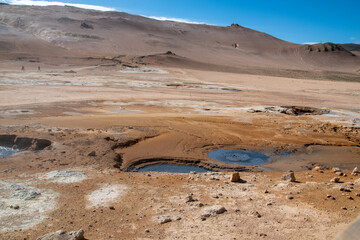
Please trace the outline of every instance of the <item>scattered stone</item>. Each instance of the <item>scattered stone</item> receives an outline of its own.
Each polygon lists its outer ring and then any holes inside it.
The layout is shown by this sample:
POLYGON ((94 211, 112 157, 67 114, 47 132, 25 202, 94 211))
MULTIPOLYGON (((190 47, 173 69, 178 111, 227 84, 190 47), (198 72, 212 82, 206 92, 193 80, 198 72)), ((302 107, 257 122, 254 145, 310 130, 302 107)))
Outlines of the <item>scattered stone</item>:
POLYGON ((96 153, 97 152, 93 151, 89 153, 88 156, 96 156, 96 153))
POLYGON ((345 207, 340 208, 343 210, 347 210, 347 208, 345 207))
POLYGON ((266 194, 270 192, 267 190, 264 191, 265 195, 266 194))
POLYGON ((115 210, 115 207, 113 206, 109 206, 110 211, 111 210, 115 210))
POLYGON ((345 186, 343 185, 341 185, 339 189, 341 191, 345 191, 345 186))
POLYGON ((201 216, 200 216, 202 220, 206 220, 209 217, 213 215, 220 214, 222 214, 226 212, 227 211, 225 207, 224 206, 216 205, 214 206, 205 207, 202 212, 201 216))
POLYGON ((355 176, 360 175, 360 171, 358 167, 355 167, 353 171, 352 170, 352 175, 355 176))
POLYGON ((334 178, 330 180, 330 182, 335 183, 339 183, 340 181, 340 177, 334 177, 334 178))
POLYGON ((271 206, 272 204, 272 202, 270 202, 266 203, 267 206, 271 206))
POLYGON ((82 230, 75 231, 71 232, 68 234, 64 231, 63 230, 59 230, 59 231, 45 235, 44 236, 37 239, 38 240, 85 240, 84 235, 84 231, 82 230))
POLYGON ((336 174, 340 176, 344 176, 344 173, 342 172, 336 172, 336 174))
POLYGON ((291 200, 295 198, 291 195, 287 195, 287 199, 291 200))
POLYGON ((258 218, 261 218, 262 217, 260 213, 254 209, 254 210, 251 211, 250 214, 258 218))
POLYGON ((327 198, 330 198, 333 197, 329 194, 327 194, 327 198))
POLYGON ((350 200, 355 200, 349 195, 345 196, 350 200))
POLYGON ((193 194, 191 193, 187 195, 185 199, 186 204, 187 203, 196 201, 193 199, 193 194))
POLYGON ((340 172, 341 172, 343 171, 339 168, 335 167, 331 170, 335 173, 340 172))
POLYGON ((172 221, 171 217, 169 216, 161 216, 159 219, 159 223, 162 224, 168 223, 172 221))
POLYGON ((175 216, 174 219, 176 221, 180 221, 182 218, 179 216, 175 216))
POLYGON ((318 166, 315 167, 311 170, 316 171, 321 171, 321 168, 318 166))
POLYGON ((203 207, 205 205, 202 203, 198 203, 197 206, 199 207, 203 207))
POLYGON ((356 196, 359 197, 360 197, 360 193, 356 193, 356 196))
POLYGON ((240 179, 240 174, 237 172, 234 173, 233 172, 230 178, 230 181, 233 182, 238 182, 242 179, 240 179))
POLYGON ((296 180, 295 176, 293 171, 289 171, 288 173, 283 175, 281 178, 281 180, 287 181, 290 182, 295 182, 296 180))
POLYGON ((80 28, 87 29, 94 29, 94 27, 92 25, 85 22, 82 22, 80 26, 82 27, 80 28))
POLYGON ((149 229, 145 229, 145 232, 148 233, 151 231, 149 229))

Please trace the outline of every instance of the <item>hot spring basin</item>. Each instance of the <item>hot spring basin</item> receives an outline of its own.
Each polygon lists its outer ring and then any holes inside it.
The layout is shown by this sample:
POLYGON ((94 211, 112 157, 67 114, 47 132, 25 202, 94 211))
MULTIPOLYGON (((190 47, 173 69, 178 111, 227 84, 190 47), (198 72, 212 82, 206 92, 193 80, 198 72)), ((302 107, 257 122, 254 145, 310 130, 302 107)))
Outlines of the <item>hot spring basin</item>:
POLYGON ((266 163, 269 159, 269 157, 263 154, 258 153, 245 150, 234 150, 221 149, 213 151, 212 151, 208 153, 209 158, 229 164, 250 165, 260 165, 266 163))
POLYGON ((180 173, 189 173, 193 171, 198 172, 208 172, 208 170, 204 168, 197 166, 188 165, 168 164, 153 164, 155 165, 151 165, 143 167, 139 169, 138 168, 138 172, 161 172, 180 173))
POLYGON ((8 157, 20 151, 20 150, 8 147, 0 146, 0 157, 8 157))

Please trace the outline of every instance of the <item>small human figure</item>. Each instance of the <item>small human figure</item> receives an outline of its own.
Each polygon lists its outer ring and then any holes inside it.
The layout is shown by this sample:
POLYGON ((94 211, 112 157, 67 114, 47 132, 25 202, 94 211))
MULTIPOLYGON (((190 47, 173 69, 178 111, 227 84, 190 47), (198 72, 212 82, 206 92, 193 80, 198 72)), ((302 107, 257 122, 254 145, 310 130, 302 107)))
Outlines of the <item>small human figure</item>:
POLYGON ((38 71, 40 71, 40 66, 38 66, 38 71))
POLYGON ((23 65, 21 69, 23 72, 25 69, 25 67, 23 65))

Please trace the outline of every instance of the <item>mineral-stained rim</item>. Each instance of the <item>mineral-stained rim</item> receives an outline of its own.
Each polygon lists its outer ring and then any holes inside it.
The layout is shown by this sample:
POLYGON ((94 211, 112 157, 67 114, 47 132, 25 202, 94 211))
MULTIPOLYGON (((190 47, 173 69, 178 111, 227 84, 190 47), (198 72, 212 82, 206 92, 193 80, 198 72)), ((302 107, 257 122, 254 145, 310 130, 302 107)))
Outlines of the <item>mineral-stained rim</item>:
POLYGON ((20 137, 16 135, 4 135, 0 134, 0 145, 6 147, 8 147, 21 150, 36 150, 34 151, 42 150, 50 146, 51 146, 52 142, 46 139, 41 139, 24 137, 20 137))
POLYGON ((248 172, 257 172, 262 171, 252 166, 234 166, 223 164, 214 163, 214 162, 196 159, 179 158, 167 157, 162 158, 150 158, 140 159, 133 162, 128 166, 122 168, 123 171, 128 172, 137 172, 141 168, 152 165, 159 164, 170 164, 185 165, 189 165, 201 167, 211 171, 225 171, 248 172))

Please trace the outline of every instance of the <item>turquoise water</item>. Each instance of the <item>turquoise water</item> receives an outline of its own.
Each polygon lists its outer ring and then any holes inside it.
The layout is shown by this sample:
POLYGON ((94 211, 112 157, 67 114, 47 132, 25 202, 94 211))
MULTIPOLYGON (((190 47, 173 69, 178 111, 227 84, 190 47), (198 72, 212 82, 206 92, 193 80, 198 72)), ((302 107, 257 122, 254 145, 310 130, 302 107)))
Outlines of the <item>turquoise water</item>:
POLYGON ((266 163, 269 159, 269 157, 263 154, 258 153, 245 150, 235 150, 219 149, 221 150, 217 150, 209 152, 208 155, 212 159, 230 164, 249 165, 260 165, 266 163))
POLYGON ((208 170, 204 168, 197 166, 182 165, 172 164, 153 164, 155 165, 151 165, 143 167, 139 169, 138 168, 138 172, 161 172, 180 173, 190 173, 191 171, 200 172, 208 172, 208 170))
POLYGON ((0 157, 8 157, 20 151, 20 150, 7 147, 0 146, 0 157))

